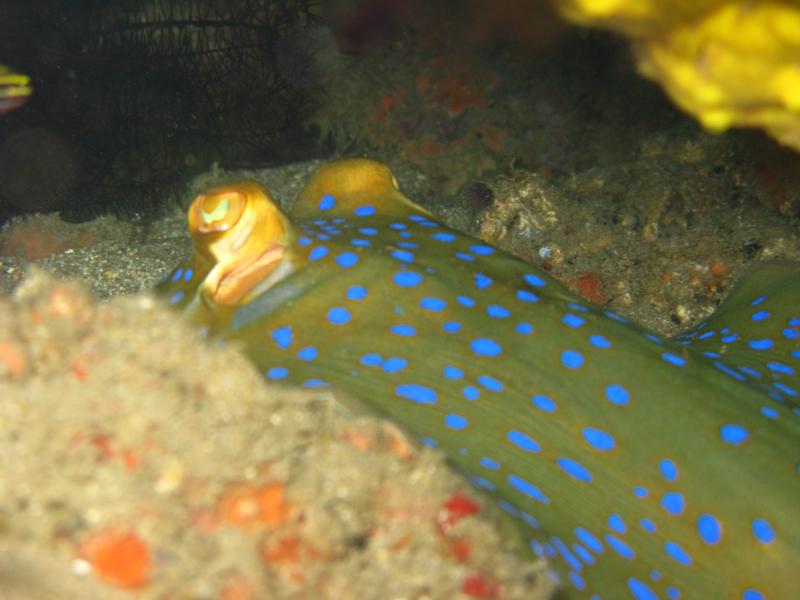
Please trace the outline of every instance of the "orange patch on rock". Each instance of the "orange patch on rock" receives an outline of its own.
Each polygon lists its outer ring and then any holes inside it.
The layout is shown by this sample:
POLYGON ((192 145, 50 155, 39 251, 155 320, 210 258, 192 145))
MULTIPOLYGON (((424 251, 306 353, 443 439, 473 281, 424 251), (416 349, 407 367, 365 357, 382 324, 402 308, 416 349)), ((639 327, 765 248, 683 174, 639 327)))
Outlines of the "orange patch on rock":
POLYGON ((449 546, 449 552, 458 562, 466 562, 472 554, 472 547, 471 543, 465 540, 453 540, 449 546))
POLYGON ((254 600, 256 596, 253 583, 245 577, 239 576, 226 584, 219 593, 220 600, 254 600))
POLYGON ((134 532, 108 529, 90 535, 78 546, 78 555, 89 562, 97 575, 101 578, 123 589, 134 589, 144 587, 148 582, 152 566, 152 559, 149 545, 134 532))
POLYGON ((7 378, 11 380, 18 380, 23 378, 27 373, 29 366, 28 360, 22 350, 18 348, 10 342, 0 341, 0 374, 4 373, 7 378))
POLYGON ((495 599, 500 597, 500 588, 498 584, 488 579, 481 575, 474 575, 467 578, 463 584, 461 590, 465 595, 475 598, 490 600, 495 599))
POLYGON ((454 492, 443 505, 443 509, 437 517, 437 530, 442 534, 447 532, 451 527, 464 518, 480 511, 480 506, 466 495, 460 492, 454 492))
POLYGON ((285 489, 283 484, 274 482, 257 487, 251 484, 240 484, 232 487, 224 492, 218 503, 218 513, 222 521, 230 523, 246 529, 254 529, 264 526, 273 526, 282 524, 288 521, 291 511, 291 506, 285 496, 285 489))
POLYGON ((0 255, 20 258, 31 261, 40 259, 72 249, 88 246, 96 242, 95 237, 90 231, 66 224, 49 226, 35 221, 17 220, 5 228, 0 235, 0 255))
POLYGON ((599 277, 594 272, 586 272, 574 279, 571 286, 577 293, 586 299, 594 303, 602 305, 606 300, 606 296, 603 285, 599 277))

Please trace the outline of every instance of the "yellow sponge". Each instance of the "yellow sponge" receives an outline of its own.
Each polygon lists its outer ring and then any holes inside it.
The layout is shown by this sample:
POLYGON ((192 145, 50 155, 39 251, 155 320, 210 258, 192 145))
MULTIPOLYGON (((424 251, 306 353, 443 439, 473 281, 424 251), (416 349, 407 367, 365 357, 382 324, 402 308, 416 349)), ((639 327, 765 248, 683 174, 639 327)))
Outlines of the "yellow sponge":
POLYGON ((557 3, 567 17, 582 24, 592 24, 622 32, 631 37, 640 72, 658 81, 678 105, 695 116, 708 130, 721 131, 731 126, 761 126, 782 143, 800 150, 800 7, 797 2, 711 0, 565 0, 557 3))

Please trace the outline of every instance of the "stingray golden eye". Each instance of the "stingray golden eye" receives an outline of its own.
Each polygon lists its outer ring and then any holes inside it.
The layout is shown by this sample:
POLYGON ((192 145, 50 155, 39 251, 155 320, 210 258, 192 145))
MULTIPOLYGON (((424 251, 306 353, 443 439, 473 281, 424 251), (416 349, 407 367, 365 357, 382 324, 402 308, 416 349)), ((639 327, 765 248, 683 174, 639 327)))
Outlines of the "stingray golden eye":
POLYGON ((223 198, 212 212, 207 212, 201 205, 201 214, 203 222, 206 224, 221 220, 227 214, 230 204, 228 198, 223 198))
POLYGON ((190 214, 190 221, 192 229, 200 233, 217 233, 227 231, 237 223, 243 211, 246 200, 245 195, 239 192, 226 190, 198 195, 194 202, 190 214))

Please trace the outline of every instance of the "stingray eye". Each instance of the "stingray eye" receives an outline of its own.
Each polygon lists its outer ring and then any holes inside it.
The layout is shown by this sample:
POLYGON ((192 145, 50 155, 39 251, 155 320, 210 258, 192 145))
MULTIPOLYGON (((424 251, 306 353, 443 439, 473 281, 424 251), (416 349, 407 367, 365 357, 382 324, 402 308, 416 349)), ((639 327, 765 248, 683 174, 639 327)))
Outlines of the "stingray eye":
POLYGON ((193 207, 193 228, 199 233, 214 233, 227 231, 237 223, 242 213, 245 201, 244 194, 233 191, 223 191, 218 193, 202 194, 195 199, 193 207))

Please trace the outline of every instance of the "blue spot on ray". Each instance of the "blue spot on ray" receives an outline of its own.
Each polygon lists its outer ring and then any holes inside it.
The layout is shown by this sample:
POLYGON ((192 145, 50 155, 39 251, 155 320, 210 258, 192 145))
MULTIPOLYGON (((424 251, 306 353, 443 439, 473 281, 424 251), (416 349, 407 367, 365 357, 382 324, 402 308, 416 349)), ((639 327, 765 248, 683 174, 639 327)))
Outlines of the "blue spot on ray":
POLYGON ((624 522, 621 516, 617 514, 613 514, 608 517, 607 523, 609 528, 618 533, 623 534, 627 532, 627 527, 624 522))
POLYGON ((583 565, 575 558, 561 539, 555 536, 550 539, 571 568, 577 571, 582 569, 583 565))
POLYGON ((302 348, 298 353, 297 356, 303 360, 308 361, 313 361, 317 356, 318 352, 316 348, 311 346, 302 348))
POLYGON ((659 468, 664 478, 670 481, 674 481, 678 475, 678 471, 677 467, 673 461, 669 459, 663 459, 659 464, 659 468))
POLYGON ((346 308, 342 307, 332 307, 327 314, 327 318, 329 322, 336 325, 340 325, 347 324, 351 319, 351 314, 346 308))
POLYGON ((526 495, 536 500, 545 504, 549 504, 550 500, 547 496, 543 494, 539 488, 517 475, 512 474, 508 476, 508 482, 516 489, 526 495))
POLYGON ((446 415, 444 419, 445 425, 450 428, 456 430, 462 430, 466 428, 468 424, 468 419, 458 414, 451 413, 446 415))
POLYGON ((292 328, 289 326, 283 326, 276 329, 272 331, 271 335, 276 344, 281 348, 284 349, 288 348, 292 342, 292 328))
POLYGON ((634 551, 630 547, 617 537, 611 534, 606 534, 605 538, 608 545, 611 548, 616 552, 628 560, 632 560, 635 555, 634 551))
POLYGON ((431 238, 442 242, 449 243, 455 241, 455 235, 449 233, 443 232, 438 232, 431 235, 431 238))
POLYGON ((472 307, 476 305, 476 301, 468 296, 460 295, 457 298, 457 302, 461 305, 467 307, 472 307))
POLYGON ((776 419, 778 415, 777 411, 774 408, 765 406, 760 409, 761 414, 771 419, 776 419))
POLYGON ((544 395, 534 395, 531 400, 534 406, 545 412, 550 413, 554 412, 557 407, 556 403, 551 399, 544 395))
POLYGON ((683 495, 678 492, 670 492, 663 495, 661 502, 661 506, 669 513, 675 515, 681 515, 685 507, 685 503, 683 495))
POLYGON ((345 252, 340 254, 336 258, 336 262, 340 267, 344 268, 348 268, 353 266, 358 263, 359 259, 358 255, 352 252, 345 252))
POLYGON ((325 257, 328 253, 328 249, 324 246, 315 246, 309 254, 309 261, 316 261, 321 259, 325 257))
POLYGON ((797 397, 798 393, 795 389, 788 386, 779 382, 772 384, 776 389, 792 397, 797 397))
POLYGON ((755 350, 767 350, 773 347, 773 343, 772 340, 766 339, 759 340, 752 340, 747 343, 749 347, 755 350))
POLYGON ((510 311, 504 307, 497 305, 491 305, 486 308, 487 314, 493 318, 506 318, 510 316, 510 311))
POLYGON ((514 430, 508 432, 506 436, 509 441, 516 446, 524 451, 536 453, 541 450, 541 446, 527 434, 514 430))
POLYGON ((433 389, 417 384, 399 384, 395 389, 395 393, 399 396, 420 404, 433 404, 437 402, 437 394, 433 389))
POLYGON ((490 286, 494 282, 491 278, 481 273, 478 273, 473 276, 475 286, 479 289, 484 289, 490 286))
POLYGON ((446 378, 455 380, 463 378, 464 374, 463 370, 453 366, 449 365, 444 368, 443 374, 446 378))
POLYGON ((685 366, 686 362, 685 359, 674 354, 665 352, 661 356, 665 361, 673 365, 681 367, 685 366))
POLYGON ((582 546, 578 544, 573 544, 573 550, 582 562, 590 566, 596 563, 595 558, 582 546))
POLYGON ((462 389, 462 393, 466 399, 472 401, 477 400, 480 396, 480 391, 477 387, 473 386, 467 386, 462 389))
POLYGON ((382 361, 382 355, 375 353, 369 353, 362 356, 360 360, 361 364, 368 366, 377 366, 381 365, 382 361))
POLYGON ((534 329, 530 323, 525 322, 521 322, 516 325, 516 330, 518 334, 524 335, 528 335, 532 333, 534 329))
POLYGON ((288 375, 288 369, 281 367, 274 367, 267 370, 266 376, 271 379, 278 380, 286 378, 288 375))
POLYGON ((644 583, 633 577, 629 577, 627 581, 630 590, 636 600, 657 600, 658 596, 644 583))
POLYGON ((572 459, 565 457, 560 457, 556 462, 565 472, 574 478, 581 481, 588 482, 592 482, 592 475, 583 465, 572 459))
POLYGON ((461 324, 458 322, 447 322, 442 325, 443 330, 447 333, 458 333, 461 329, 461 324))
POLYGON ((395 284, 401 287, 414 287, 420 284, 423 278, 420 274, 410 271, 399 271, 392 277, 395 284))
POLYGON ((627 390, 623 386, 616 384, 611 384, 606 387, 605 392, 606 398, 615 405, 626 405, 630 400, 630 396, 627 390))
POLYGON ((604 554, 604 548, 600 540, 596 536, 586 529, 582 527, 576 527, 574 531, 579 540, 592 551, 598 554, 604 554))
POLYGON ((758 518, 752 521, 752 531, 757 540, 765 544, 771 543, 776 538, 773 530, 769 523, 764 519, 758 518))
POLYGON ((788 365, 784 365, 783 363, 773 363, 769 362, 771 363, 767 363, 767 368, 775 373, 781 373, 784 375, 794 375, 794 369, 788 365))
POLYGON ((543 287, 546 285, 546 281, 539 276, 535 274, 523 274, 523 280, 528 284, 535 287, 543 287))
POLYGON ((734 424, 725 424, 720 429, 720 436, 723 441, 736 446, 740 445, 748 439, 749 435, 748 431, 744 427, 734 424))
POLYGON ((498 380, 490 376, 483 375, 477 378, 478 383, 484 387, 488 390, 497 392, 501 392, 504 387, 502 383, 498 380))
POLYGON ((722 530, 719 520, 711 514, 702 514, 697 521, 697 530, 700 537, 706 544, 713 545, 718 543, 721 538, 722 530))
POLYGON ((486 457, 482 457, 479 461, 480 464, 486 468, 492 470, 498 470, 501 464, 491 459, 486 457))
POLYGON ((578 316, 571 313, 566 313, 562 318, 562 322, 569 327, 574 328, 578 328, 582 326, 586 322, 583 318, 578 316))
POLYGON ((346 293, 347 298, 354 300, 362 300, 366 297, 368 293, 367 289, 362 286, 358 285, 354 285, 349 287, 346 293))
POLYGON ((498 343, 491 339, 487 338, 477 338, 471 342, 470 346, 473 352, 480 356, 494 357, 502 353, 502 348, 498 343))
POLYGON ((358 207, 353 211, 356 216, 362 217, 367 216, 371 216, 375 214, 375 207, 366 205, 358 207))
POLYGON ((656 531, 656 525, 649 519, 644 518, 640 520, 640 524, 643 529, 649 533, 656 531))
POLYGON ((564 350, 561 355, 561 361, 563 365, 573 369, 576 369, 583 365, 584 361, 583 356, 579 352, 572 350, 564 350))
POLYGON ((688 566, 692 564, 692 560, 691 558, 680 545, 674 542, 669 541, 664 543, 664 548, 668 555, 678 562, 688 566))
POLYGON ((407 366, 408 362, 406 359, 398 357, 391 357, 385 360, 382 366, 384 372, 391 373, 400 372, 407 366))
POLYGON ((538 302, 539 297, 535 294, 526 290, 517 290, 516 295, 518 299, 524 302, 529 303, 534 303, 538 302))
POLYGON ((315 388, 326 387, 330 385, 323 380, 319 379, 312 378, 302 383, 302 387, 311 388, 315 388))
POLYGON ((414 262, 415 258, 414 254, 412 252, 405 250, 393 250, 391 253, 392 257, 400 261, 409 263, 414 262))
POLYGON ((606 451, 612 450, 616 443, 614 437, 610 434, 601 430, 589 427, 586 427, 583 432, 584 437, 589 444, 597 450, 606 451))
POLYGON ((392 326, 390 330, 394 334, 398 336, 412 336, 416 335, 416 330, 413 326, 406 324, 398 324, 392 326))
POLYGON ((494 252, 494 248, 486 245, 473 245, 468 249, 475 254, 482 256, 486 256, 490 255, 494 252))
POLYGON ((445 301, 439 298, 430 297, 426 297, 421 299, 419 303, 420 307, 424 309, 437 312, 445 309, 447 305, 445 301))

